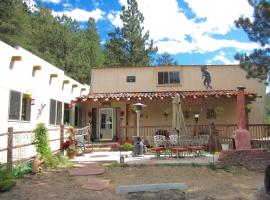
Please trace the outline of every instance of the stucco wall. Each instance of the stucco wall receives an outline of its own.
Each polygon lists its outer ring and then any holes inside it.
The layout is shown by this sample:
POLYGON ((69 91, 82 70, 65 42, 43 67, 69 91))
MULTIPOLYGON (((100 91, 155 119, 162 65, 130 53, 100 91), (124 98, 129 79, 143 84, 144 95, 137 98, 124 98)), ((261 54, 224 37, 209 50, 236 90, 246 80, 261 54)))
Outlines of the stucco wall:
MULTIPOLYGON (((91 92, 95 93, 118 92, 142 92, 165 91, 188 91, 207 90, 203 84, 202 74, 199 66, 175 66, 161 67, 154 66, 152 67, 134 67, 104 68, 92 69, 91 92), (168 86, 161 86, 157 84, 157 73, 161 71, 180 71, 180 84, 168 86), (126 76, 136 76, 136 83, 126 83, 126 76)), ((237 65, 222 65, 218 66, 212 65, 206 67, 211 76, 211 84, 214 90, 233 90, 240 86, 245 86, 249 90, 256 91, 260 95, 265 93, 265 85, 254 79, 245 79, 246 72, 237 65)))
MULTIPOLYGON (((102 93, 125 92, 144 92, 167 91, 194 91, 207 90, 203 84, 202 74, 200 66, 170 66, 160 67, 154 66, 152 67, 137 67, 101 68, 92 70, 91 91, 93 93, 102 93), (180 71, 180 84, 161 86, 157 84, 157 79, 159 71, 180 71), (127 83, 126 78, 128 76, 136 76, 136 82, 132 83, 127 83)), ((219 65, 207 66, 207 69, 211 76, 211 82, 212 90, 235 90, 239 86, 245 86, 250 91, 256 92, 262 98, 257 98, 256 101, 252 102, 252 110, 249 116, 249 123, 263 123, 264 113, 265 95, 266 87, 263 83, 259 83, 256 79, 246 79, 246 72, 237 65, 219 65)), ((218 104, 222 104, 227 110, 231 109, 234 114, 220 121, 220 123, 236 123, 236 105, 234 99, 231 105, 225 103, 232 100, 226 100, 221 98, 217 100, 218 104)), ((204 106, 209 103, 206 98, 204 106)))
MULTIPOLYGON (((31 53, 20 47, 14 48, 0 41, 0 71, 1 69, 0 78, 0 91, 1 101, 0 108, 1 112, 0 119, 0 133, 7 132, 7 127, 14 127, 14 131, 33 130, 38 122, 44 122, 49 127, 56 127, 49 125, 50 98, 64 103, 69 103, 77 97, 83 94, 88 94, 89 90, 89 86, 81 84, 65 75, 63 71, 31 53), (32 98, 35 99, 35 104, 31 106, 31 122, 25 122, 8 119, 9 111, 9 102, 10 90, 12 90, 27 94, 32 94, 32 98), (10 66, 12 56, 21 56, 22 61, 15 61, 12 67, 10 66), (41 104, 46 104, 40 117, 37 120, 38 111, 41 107, 41 104), (33 73, 33 65, 41 66, 41 69, 33 73), (59 77, 52 78, 50 83, 50 74, 57 74, 59 77), (69 84, 65 84, 63 88, 63 80, 69 80, 69 84), (78 84, 77 88, 72 89, 72 84, 78 84), (86 88, 86 91, 81 92, 81 88, 86 88)), ((64 113, 64 108, 61 109, 64 113)))

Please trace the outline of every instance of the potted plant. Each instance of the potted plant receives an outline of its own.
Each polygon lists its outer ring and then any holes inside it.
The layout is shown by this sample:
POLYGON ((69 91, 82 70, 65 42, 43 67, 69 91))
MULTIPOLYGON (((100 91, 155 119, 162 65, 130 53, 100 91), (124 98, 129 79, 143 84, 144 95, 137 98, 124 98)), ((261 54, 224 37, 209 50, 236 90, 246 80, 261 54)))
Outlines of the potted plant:
POLYGON ((70 159, 72 159, 76 156, 77 152, 75 144, 75 141, 73 140, 66 140, 63 144, 62 149, 65 150, 66 150, 67 154, 70 159))
POLYGON ((67 150, 67 154, 70 159, 74 159, 77 154, 77 150, 75 144, 71 144, 73 145, 69 145, 67 149, 65 150, 67 150))
POLYGON ((229 140, 223 140, 221 146, 223 151, 224 150, 229 150, 229 140))

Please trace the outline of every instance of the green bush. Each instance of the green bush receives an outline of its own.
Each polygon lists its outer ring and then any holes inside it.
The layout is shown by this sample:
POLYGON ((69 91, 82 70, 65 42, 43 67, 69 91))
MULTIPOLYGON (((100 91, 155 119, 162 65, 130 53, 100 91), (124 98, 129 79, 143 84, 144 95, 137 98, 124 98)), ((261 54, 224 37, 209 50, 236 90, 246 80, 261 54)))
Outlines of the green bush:
POLYGON ((13 176, 12 172, 8 171, 7 168, 2 166, 0 169, 0 192, 4 192, 9 190, 16 185, 15 177, 13 176))
POLYGON ((12 170, 13 177, 14 176, 18 178, 22 177, 26 174, 30 173, 32 171, 31 164, 30 162, 21 162, 19 160, 13 168, 13 172, 12 170))
POLYGON ((59 160, 58 159, 54 154, 50 153, 48 154, 43 158, 45 167, 53 168, 57 166, 59 164, 59 160))
POLYGON ((60 156, 58 160, 59 160, 59 167, 69 168, 73 166, 75 164, 73 162, 69 160, 66 156, 60 156))
POLYGON ((37 152, 44 158, 47 155, 51 153, 51 150, 49 145, 49 141, 48 130, 45 125, 44 123, 40 123, 38 124, 37 125, 35 131, 34 129, 35 134, 35 138, 36 148, 37 152))
POLYGON ((37 153, 41 155, 41 157, 44 161, 45 168, 46 167, 56 167, 59 163, 58 159, 57 158, 51 151, 49 143, 49 139, 48 130, 45 125, 44 123, 41 123, 37 124, 35 131, 34 129, 35 135, 35 141, 37 153))
POLYGON ((124 143, 126 144, 121 145, 121 149, 124 150, 128 150, 126 151, 130 150, 133 150, 133 145, 129 143, 124 143))

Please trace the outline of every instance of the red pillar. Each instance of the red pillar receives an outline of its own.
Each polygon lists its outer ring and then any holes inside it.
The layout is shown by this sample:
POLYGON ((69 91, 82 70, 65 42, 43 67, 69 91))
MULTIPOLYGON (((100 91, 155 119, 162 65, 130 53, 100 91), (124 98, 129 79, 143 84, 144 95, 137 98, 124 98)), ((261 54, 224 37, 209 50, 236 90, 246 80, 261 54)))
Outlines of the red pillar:
POLYGON ((246 112, 245 107, 246 105, 244 91, 245 87, 238 87, 237 100, 237 119, 238 129, 247 129, 246 124, 246 112))
POLYGON ((234 131, 234 133, 233 137, 235 141, 235 145, 236 149, 251 149, 250 139, 251 139, 249 131, 246 128, 246 123, 247 117, 246 119, 246 114, 245 105, 246 107, 245 99, 245 95, 244 93, 245 87, 238 87, 237 100, 237 119, 238 129, 234 131))

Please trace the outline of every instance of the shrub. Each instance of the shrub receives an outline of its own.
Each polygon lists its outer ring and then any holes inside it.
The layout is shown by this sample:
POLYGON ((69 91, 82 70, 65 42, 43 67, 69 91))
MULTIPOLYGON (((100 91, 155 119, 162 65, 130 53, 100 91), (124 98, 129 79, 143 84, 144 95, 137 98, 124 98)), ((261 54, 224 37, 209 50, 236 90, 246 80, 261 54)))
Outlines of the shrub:
POLYGON ((44 158, 45 156, 51 153, 51 150, 49 144, 48 130, 45 125, 44 123, 41 123, 37 124, 35 131, 34 129, 35 134, 35 138, 36 148, 37 152, 44 158))
POLYGON ((124 150, 133 150, 133 145, 129 143, 124 143, 126 144, 121 145, 121 148, 124 150))
POLYGON ((13 176, 17 177, 18 178, 22 177, 26 174, 30 173, 32 171, 31 164, 30 162, 24 162, 18 161, 14 167, 12 172, 13 176))
POLYGON ((16 185, 16 182, 14 177, 11 172, 6 169, 6 167, 1 167, 0 170, 0 192, 4 192, 9 190, 16 185))
POLYGON ((35 140, 37 153, 41 155, 41 157, 44 161, 45 167, 55 167, 57 166, 59 162, 55 155, 52 153, 50 148, 49 141, 48 130, 45 125, 44 123, 40 123, 38 124, 37 125, 35 131, 34 129, 35 135, 35 140))

